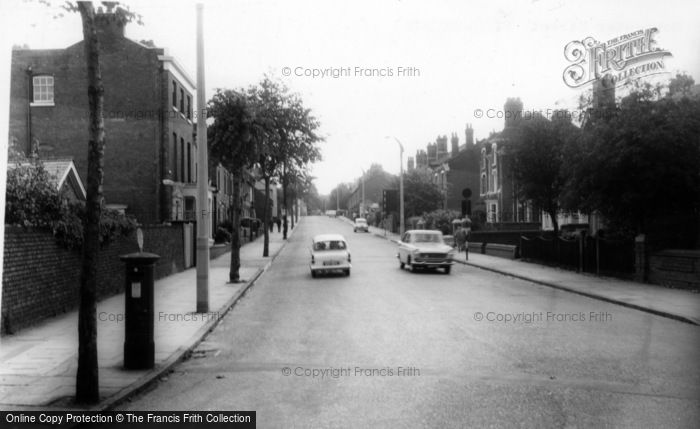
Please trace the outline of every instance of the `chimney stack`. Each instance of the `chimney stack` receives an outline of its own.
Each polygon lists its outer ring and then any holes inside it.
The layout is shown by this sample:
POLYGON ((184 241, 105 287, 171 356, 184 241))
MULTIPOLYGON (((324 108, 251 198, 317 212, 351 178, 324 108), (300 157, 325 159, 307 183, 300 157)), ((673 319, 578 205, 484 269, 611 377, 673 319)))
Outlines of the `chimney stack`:
POLYGON ((465 131, 465 136, 466 140, 465 143, 467 147, 474 145, 474 131, 471 124, 467 123, 465 131))
POLYGON ((125 32, 126 18, 118 13, 104 12, 99 12, 95 14, 95 23, 98 37, 102 43, 125 37, 125 32))

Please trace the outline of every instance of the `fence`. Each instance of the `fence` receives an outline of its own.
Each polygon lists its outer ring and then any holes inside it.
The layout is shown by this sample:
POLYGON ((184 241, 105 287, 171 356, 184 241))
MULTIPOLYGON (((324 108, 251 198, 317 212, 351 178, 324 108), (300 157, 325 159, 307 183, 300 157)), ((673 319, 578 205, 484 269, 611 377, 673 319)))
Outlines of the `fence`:
POLYGON ((583 272, 611 275, 630 279, 635 274, 635 250, 633 241, 619 241, 581 235, 573 239, 557 238, 531 237, 522 236, 520 240, 520 254, 521 258, 583 272))

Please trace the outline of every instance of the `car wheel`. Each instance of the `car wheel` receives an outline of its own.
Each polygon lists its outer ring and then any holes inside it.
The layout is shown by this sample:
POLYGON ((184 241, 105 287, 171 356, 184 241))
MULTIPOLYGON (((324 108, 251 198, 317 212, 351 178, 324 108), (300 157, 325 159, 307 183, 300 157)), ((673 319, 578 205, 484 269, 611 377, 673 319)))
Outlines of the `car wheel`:
POLYGON ((406 264, 408 268, 411 272, 415 272, 414 269, 414 268, 411 264, 411 257, 409 256, 408 255, 406 264))
POLYGON ((312 278, 316 278, 317 277, 317 273, 316 272, 312 270, 311 273, 312 278))
POLYGON ((444 270, 445 274, 449 275, 451 271, 451 266, 447 266, 443 268, 445 269, 444 270))
POLYGON ((345 269, 344 272, 346 276, 350 276, 350 269, 345 269))
POLYGON ((405 265, 399 258, 400 268, 400 269, 404 269, 405 265))

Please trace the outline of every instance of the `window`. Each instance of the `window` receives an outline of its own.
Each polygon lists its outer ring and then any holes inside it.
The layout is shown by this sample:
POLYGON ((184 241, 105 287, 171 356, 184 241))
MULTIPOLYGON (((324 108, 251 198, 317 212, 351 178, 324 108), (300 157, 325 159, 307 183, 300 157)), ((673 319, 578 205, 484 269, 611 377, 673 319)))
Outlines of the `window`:
POLYGON ((173 86, 172 93, 172 106, 176 108, 177 106, 177 84, 175 80, 172 81, 173 86))
POLYGON ((192 171, 191 166, 192 168, 191 157, 191 143, 188 142, 187 145, 187 182, 190 183, 192 182, 192 174, 191 176, 192 171))
POLYGON ((185 110, 184 107, 184 90, 182 89, 180 89, 180 113, 181 111, 184 115, 185 110))
POLYGON ((323 241, 315 242, 313 247, 315 251, 334 250, 345 250, 347 247, 345 242, 337 240, 332 240, 328 241, 323 241))
POLYGON ((415 234, 412 242, 417 243, 438 243, 442 242, 442 238, 441 234, 431 233, 421 233, 419 234, 415 234))
POLYGON ((184 138, 180 137, 180 166, 179 175, 180 181, 184 182, 185 178, 185 145, 184 138))
POLYGON ((53 76, 33 76, 33 103, 38 104, 42 104, 53 105, 54 101, 54 80, 53 76))
POLYGON ((192 115, 191 96, 187 95, 187 112, 186 110, 187 119, 190 119, 191 121, 192 115))
POLYGON ((172 153, 172 168, 171 174, 173 182, 174 181, 178 181, 177 172, 177 168, 178 164, 177 159, 177 141, 178 141, 176 132, 171 135, 173 136, 172 153))

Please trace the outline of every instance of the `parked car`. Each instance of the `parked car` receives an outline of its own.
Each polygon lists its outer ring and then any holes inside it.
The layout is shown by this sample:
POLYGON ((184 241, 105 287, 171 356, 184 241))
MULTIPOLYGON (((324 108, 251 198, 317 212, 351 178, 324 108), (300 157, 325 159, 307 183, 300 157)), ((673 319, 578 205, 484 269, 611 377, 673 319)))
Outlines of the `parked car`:
POLYGON ((323 234, 315 236, 312 240, 310 269, 312 277, 317 277, 318 274, 339 271, 349 277, 351 269, 351 255, 345 238, 339 234, 323 234))
POLYGON ((409 230, 402 236, 398 246, 398 251, 397 256, 402 270, 407 265, 412 271, 417 268, 443 268, 446 274, 450 273, 451 267, 454 263, 455 250, 450 246, 445 244, 443 236, 440 231, 432 230, 409 230))
POLYGON ((368 224, 366 219, 357 217, 355 220, 354 227, 354 232, 362 231, 366 232, 370 232, 368 230, 368 224))

